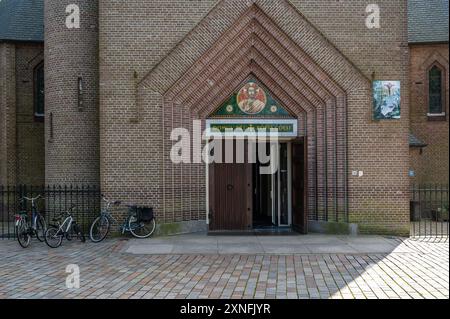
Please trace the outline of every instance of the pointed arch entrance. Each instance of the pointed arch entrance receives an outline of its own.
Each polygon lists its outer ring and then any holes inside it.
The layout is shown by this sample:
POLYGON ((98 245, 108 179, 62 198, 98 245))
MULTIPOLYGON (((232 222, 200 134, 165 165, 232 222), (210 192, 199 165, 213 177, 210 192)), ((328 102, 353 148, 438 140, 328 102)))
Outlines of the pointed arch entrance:
POLYGON ((255 229, 269 231, 289 229, 293 226, 303 232, 307 232, 307 215, 305 183, 306 164, 304 136, 298 140, 298 119, 290 110, 286 109, 268 89, 252 75, 236 89, 234 94, 206 118, 206 134, 214 140, 215 163, 207 164, 208 202, 208 219, 210 231, 251 231, 255 229))
MULTIPOLYGON (((182 220, 187 211, 196 211, 200 217, 207 219, 209 212, 207 205, 208 191, 213 187, 205 182, 207 172, 204 163, 195 163, 176 165, 170 162, 171 132, 174 128, 183 127, 193 132, 193 121, 201 120, 202 130, 206 128, 208 117, 232 96, 238 87, 250 77, 256 78, 297 121, 296 137, 303 141, 304 149, 296 148, 296 154, 304 154, 305 181, 304 195, 307 200, 299 202, 292 201, 292 205, 304 205, 310 219, 321 220, 346 221, 348 209, 347 198, 347 92, 352 86, 369 87, 367 79, 302 15, 286 1, 269 2, 256 0, 249 6, 242 1, 222 1, 138 84, 138 96, 148 94, 150 90, 161 94, 162 151, 161 172, 163 183, 161 193, 161 208, 165 216, 172 216, 169 220, 182 220), (236 15, 224 31, 217 31, 215 21, 222 21, 231 11, 236 15), (292 23, 289 27, 281 23, 283 17, 288 17, 292 23), (214 43, 206 41, 205 34, 210 38, 215 37, 214 43), (335 77, 330 76, 330 71, 335 71, 335 77)), ((302 181, 296 181, 297 185, 302 185, 302 181)))

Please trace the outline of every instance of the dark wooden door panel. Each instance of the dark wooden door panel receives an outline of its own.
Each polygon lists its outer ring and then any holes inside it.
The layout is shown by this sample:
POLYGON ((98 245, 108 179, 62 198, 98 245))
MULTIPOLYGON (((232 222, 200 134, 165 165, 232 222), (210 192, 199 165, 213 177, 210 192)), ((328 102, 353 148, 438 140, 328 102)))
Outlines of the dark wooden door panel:
POLYGON ((210 222, 211 230, 246 230, 251 224, 251 203, 251 197, 249 201, 249 193, 251 195, 251 181, 248 180, 248 164, 214 164, 214 180, 213 184, 214 192, 214 200, 210 222))
POLYGON ((209 176, 210 180, 209 182, 210 220, 210 230, 247 230, 251 228, 252 220, 252 164, 246 163, 215 163, 210 165, 211 167, 209 176))

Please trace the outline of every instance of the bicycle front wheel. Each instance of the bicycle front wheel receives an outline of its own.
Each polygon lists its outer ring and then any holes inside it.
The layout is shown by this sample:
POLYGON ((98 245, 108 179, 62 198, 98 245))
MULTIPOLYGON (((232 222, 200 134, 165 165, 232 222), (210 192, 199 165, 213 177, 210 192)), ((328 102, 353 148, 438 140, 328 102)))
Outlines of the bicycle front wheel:
POLYGON ((28 232, 28 227, 27 223, 23 220, 22 219, 16 227, 16 235, 19 243, 23 248, 27 248, 30 244, 31 240, 31 236, 29 230, 28 232))
POLYGON ((155 218, 154 218, 150 221, 139 221, 135 216, 131 216, 129 219, 128 224, 129 229, 133 236, 137 237, 138 238, 147 238, 151 236, 155 230, 156 226, 155 218))
POLYGON ((59 228, 55 227, 51 227, 47 229, 45 233, 45 241, 48 246, 52 248, 56 248, 60 246, 62 242, 63 236, 62 232, 59 231, 59 228))
POLYGON ((91 241, 96 242, 100 242, 106 237, 109 232, 110 228, 110 224, 109 219, 105 216, 100 216, 95 219, 90 228, 89 235, 91 241))
POLYGON ((45 220, 43 216, 39 214, 36 221, 36 236, 39 241, 42 242, 45 240, 45 233, 47 229, 45 220))

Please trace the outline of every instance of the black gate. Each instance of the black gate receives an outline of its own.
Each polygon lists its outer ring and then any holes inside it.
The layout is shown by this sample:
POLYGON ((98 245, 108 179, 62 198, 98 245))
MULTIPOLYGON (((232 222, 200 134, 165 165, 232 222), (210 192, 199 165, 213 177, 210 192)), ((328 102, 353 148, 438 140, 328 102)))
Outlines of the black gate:
POLYGON ((41 195, 41 198, 36 201, 38 211, 43 215, 48 225, 52 218, 56 217, 61 212, 65 211, 75 204, 73 215, 78 224, 82 226, 83 230, 86 234, 93 219, 99 214, 100 206, 100 191, 98 187, 88 185, 76 186, 69 185, 63 186, 30 186, 26 185, 14 186, 0 186, 0 238, 15 238, 14 215, 21 210, 26 209, 27 213, 31 211, 31 203, 27 201, 22 201, 23 195, 30 198, 41 195))
POLYGON ((449 189, 448 185, 436 184, 426 184, 422 185, 413 185, 411 189, 411 202, 410 206, 411 226, 411 238, 417 238, 439 240, 447 241, 449 232, 449 189))

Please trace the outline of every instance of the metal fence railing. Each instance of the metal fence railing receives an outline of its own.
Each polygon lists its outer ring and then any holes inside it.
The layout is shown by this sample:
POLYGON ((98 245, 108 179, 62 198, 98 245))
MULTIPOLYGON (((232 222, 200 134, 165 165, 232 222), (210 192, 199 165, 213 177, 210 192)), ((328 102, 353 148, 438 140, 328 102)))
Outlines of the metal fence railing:
MULTIPOLYGON (((40 194, 42 198, 37 201, 37 207, 48 223, 61 212, 75 205, 74 216, 76 220, 82 227, 84 232, 88 231, 90 224, 100 211, 101 199, 100 188, 89 185, 74 186, 70 185, 36 186, 21 185, 15 186, 0 186, 0 238, 14 238, 14 215, 21 210, 26 209, 29 213, 31 209, 31 203, 25 201, 26 207, 22 206, 21 197, 34 197, 40 194)), ((410 215, 411 219, 411 238, 431 238, 448 239, 449 235, 449 185, 427 184, 425 185, 412 185, 411 190, 410 215)))
POLYGON ((75 204, 73 215, 78 224, 82 227, 83 231, 87 233, 89 226, 100 210, 100 191, 98 187, 88 185, 74 186, 70 185, 36 186, 21 185, 15 186, 0 186, 0 238, 15 238, 14 215, 21 210, 25 210, 31 214, 31 203, 26 201, 22 201, 23 196, 30 197, 35 197, 41 194, 41 198, 36 201, 37 209, 44 217, 48 225, 52 219, 61 212, 65 211, 75 204))
POLYGON ((448 185, 438 184, 425 184, 423 185, 412 185, 411 192, 410 214, 411 218, 411 237, 418 238, 431 238, 448 239, 449 229, 449 189, 448 185))

